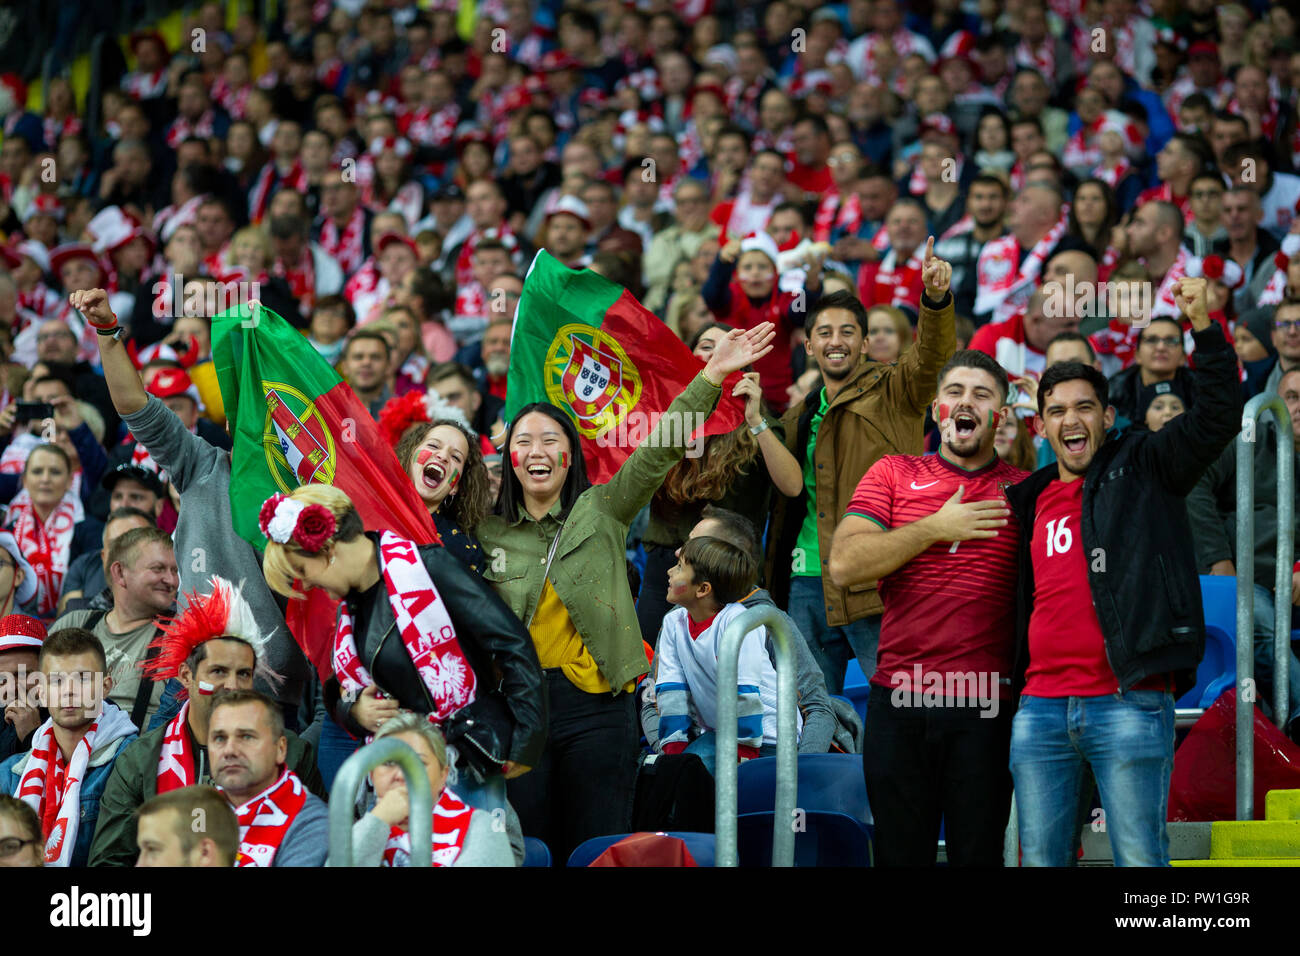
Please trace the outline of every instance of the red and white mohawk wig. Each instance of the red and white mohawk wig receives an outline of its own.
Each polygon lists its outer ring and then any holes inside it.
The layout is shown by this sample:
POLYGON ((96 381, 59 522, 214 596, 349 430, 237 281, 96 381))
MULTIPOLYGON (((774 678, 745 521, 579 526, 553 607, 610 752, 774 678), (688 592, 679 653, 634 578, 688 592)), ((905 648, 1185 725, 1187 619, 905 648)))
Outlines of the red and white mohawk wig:
POLYGON ((242 581, 238 587, 224 578, 214 575, 211 579, 212 588, 208 594, 189 592, 185 609, 176 618, 159 620, 160 633, 149 647, 155 654, 140 664, 144 680, 162 681, 178 676, 180 665, 185 662, 196 648, 211 639, 226 637, 242 640, 253 648, 255 656, 255 676, 278 684, 283 682, 283 678, 270 669, 266 661, 266 651, 270 636, 261 633, 250 606, 242 595, 242 581))

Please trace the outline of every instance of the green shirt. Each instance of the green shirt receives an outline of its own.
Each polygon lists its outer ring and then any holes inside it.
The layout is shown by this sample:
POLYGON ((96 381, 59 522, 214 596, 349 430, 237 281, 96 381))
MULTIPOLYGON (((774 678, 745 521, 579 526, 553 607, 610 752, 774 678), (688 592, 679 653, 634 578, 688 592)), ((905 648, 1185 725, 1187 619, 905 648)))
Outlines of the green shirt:
POLYGON ((816 482, 814 463, 814 454, 820 425, 829 407, 827 390, 822 388, 819 408, 810 420, 809 436, 802 465, 804 485, 807 493, 808 507, 797 538, 792 572, 794 576, 819 577, 821 565, 819 545, 816 482))

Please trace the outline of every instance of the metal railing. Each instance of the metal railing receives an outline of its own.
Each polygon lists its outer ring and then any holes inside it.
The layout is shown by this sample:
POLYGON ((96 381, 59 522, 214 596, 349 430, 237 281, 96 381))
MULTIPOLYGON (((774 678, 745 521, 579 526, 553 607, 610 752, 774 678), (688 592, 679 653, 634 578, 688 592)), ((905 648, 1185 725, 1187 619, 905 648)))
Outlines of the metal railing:
POLYGON ((715 864, 719 867, 738 867, 738 765, 736 760, 738 707, 738 658, 745 635, 759 627, 766 627, 772 635, 776 652, 777 690, 777 744, 773 855, 772 866, 793 866, 795 845, 794 816, 797 794, 797 716, 795 651, 790 627, 784 615, 773 605, 759 605, 745 610, 730 623, 724 632, 718 655, 717 751, 716 768, 715 864))
POLYGON ((347 867, 353 865, 352 836, 356 798, 363 779, 377 766, 390 761, 396 762, 403 771, 410 800, 409 835, 412 850, 409 865, 415 867, 432 867, 432 852, 420 852, 420 848, 432 848, 432 821, 433 803, 431 786, 424 766, 410 746, 395 738, 386 738, 364 746, 345 761, 334 780, 329 808, 329 861, 331 866, 347 867))
POLYGON ((1254 544, 1255 540, 1254 517, 1255 492, 1254 475, 1254 449, 1257 427, 1266 412, 1272 412, 1277 434, 1277 548, 1275 585, 1274 650, 1274 724, 1283 729, 1287 722, 1288 706, 1294 513, 1294 438, 1289 415, 1281 397, 1263 393, 1251 399, 1243 409, 1242 431, 1237 438, 1237 538, 1237 620, 1236 805, 1238 821, 1254 820, 1254 544))

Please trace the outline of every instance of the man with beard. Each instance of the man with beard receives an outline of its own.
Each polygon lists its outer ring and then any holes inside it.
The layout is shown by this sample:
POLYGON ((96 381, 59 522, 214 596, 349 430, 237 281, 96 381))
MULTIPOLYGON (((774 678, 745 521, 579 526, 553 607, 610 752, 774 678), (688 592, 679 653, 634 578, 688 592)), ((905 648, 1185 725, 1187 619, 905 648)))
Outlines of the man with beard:
POLYGON ((936 254, 953 265, 953 290, 957 314, 973 316, 977 290, 976 265, 985 244, 1006 234, 1004 221, 1010 196, 1009 187, 1003 179, 988 173, 981 173, 972 180, 966 203, 966 216, 936 241, 936 254))
MULTIPOLYGON (((504 401, 506 397, 507 379, 510 362, 510 347, 514 321, 512 316, 495 315, 489 323, 481 344, 482 374, 475 370, 481 392, 486 396, 491 395, 504 401)), ((513 276, 501 277, 521 287, 519 280, 513 276)))
POLYGON ((1174 746, 1174 700, 1192 686, 1205 641, 1194 545, 1184 498, 1239 430, 1241 403, 1236 358, 1219 325, 1209 318, 1205 278, 1183 278, 1172 290, 1196 342, 1196 404, 1156 432, 1131 429, 1115 440, 1106 436, 1115 419, 1106 379, 1094 368, 1070 361, 1050 367, 1039 382, 1035 428, 1046 437, 1059 459, 1006 492, 1021 535, 1018 578, 1016 671, 1012 690, 1020 700, 1012 731, 1010 768, 1014 778, 1023 866, 1063 866, 1073 864, 1081 786, 1089 766, 1097 781, 1115 865, 1168 866, 1169 842, 1165 824, 1174 746))
POLYGON ((1007 769, 1011 721, 1009 683, 1014 645, 1014 596, 1019 527, 1011 518, 1002 489, 1029 476, 1001 460, 993 446, 999 423, 1013 414, 1008 404, 1009 379, 998 363, 982 351, 958 351, 943 369, 931 411, 941 430, 942 445, 936 456, 885 455, 863 477, 833 537, 829 574, 838 588, 877 582, 884 607, 877 668, 872 677, 865 732, 864 768, 869 799, 877 826, 876 863, 882 866, 929 866, 935 863, 940 822, 944 820, 948 858, 953 865, 998 866, 1010 807, 1011 779, 1007 769))
POLYGON ((765 576, 778 606, 786 607, 822 668, 830 694, 840 693, 849 654, 855 655, 866 674, 874 673, 882 605, 873 585, 845 589, 832 582, 828 569, 833 531, 864 473, 885 453, 922 453, 922 420, 934 395, 940 367, 951 357, 955 346, 954 313, 949 288, 950 266, 933 255, 933 237, 923 249, 923 282, 916 344, 890 365, 864 359, 867 310, 850 292, 836 292, 821 299, 806 322, 806 351, 821 373, 824 387, 790 408, 780 422, 783 440, 762 424, 753 427, 766 466, 778 490, 768 542, 765 576))

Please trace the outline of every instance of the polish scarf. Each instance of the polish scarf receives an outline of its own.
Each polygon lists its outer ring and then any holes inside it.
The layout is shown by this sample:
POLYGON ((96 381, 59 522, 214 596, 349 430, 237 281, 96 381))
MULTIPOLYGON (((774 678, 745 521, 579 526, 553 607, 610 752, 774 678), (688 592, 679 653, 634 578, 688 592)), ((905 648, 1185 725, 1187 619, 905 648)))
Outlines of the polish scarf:
POLYGON ((341 232, 333 218, 327 218, 322 226, 320 234, 320 244, 325 251, 337 261, 345 274, 350 275, 360 268, 365 259, 363 243, 365 220, 365 212, 359 202, 341 232))
POLYGON ((286 767, 276 782, 241 806, 234 808, 240 829, 240 842, 236 866, 270 867, 293 821, 306 803, 307 793, 300 779, 286 767))
POLYGON ((158 98, 164 94, 167 84, 167 73, 165 67, 150 74, 133 71, 125 76, 121 83, 121 88, 137 101, 158 98))
POLYGON ((156 775, 156 792, 160 794, 196 784, 196 762, 187 727, 187 722, 190 703, 187 699, 179 712, 167 725, 160 752, 156 775))
POLYGON ((1116 188, 1122 179, 1132 171, 1132 167, 1127 159, 1121 158, 1115 166, 1111 167, 1099 165, 1092 169, 1090 175, 1107 183, 1112 189, 1116 188))
POLYGON ((1056 77, 1056 53, 1054 37, 1049 34, 1035 47, 1031 47, 1027 41, 1022 39, 1014 49, 1013 59, 1016 66, 1033 69, 1050 82, 1056 77))
MULTIPOLYGON (((1094 333, 1090 338, 1095 350, 1100 354, 1113 356, 1121 362, 1123 368, 1128 368, 1135 360, 1137 348, 1137 330, 1132 325, 1113 318, 1108 325, 1094 333)), ((1173 296, 1172 288, 1176 281, 1184 276, 1191 256, 1186 247, 1180 247, 1176 258, 1165 275, 1155 294, 1152 309, 1152 317, 1170 317, 1180 320, 1181 314, 1173 296)))
POLYGON ((300 261, 291 269, 281 259, 277 259, 272 268, 272 275, 285 279, 289 286, 293 297, 299 301, 301 310, 304 315, 309 315, 314 305, 316 290, 316 280, 313 254, 309 244, 304 244, 300 261))
POLYGON ((1180 245, 1176 257, 1160 283, 1154 298, 1152 313, 1152 317, 1169 316, 1177 318, 1182 314, 1174 299, 1173 285, 1186 274, 1186 270, 1191 255, 1185 246, 1180 245))
POLYGON ((1190 225, 1193 217, 1190 201, 1190 194, 1182 197, 1177 197, 1173 194, 1171 185, 1163 182, 1160 186, 1147 190, 1141 194, 1135 208, 1153 200, 1167 201, 1176 205, 1183 214, 1186 225, 1190 225))
POLYGON ((835 230, 842 230, 842 235, 856 238, 862 222, 859 196, 854 192, 843 198, 834 186, 819 204, 814 221, 813 236, 814 242, 830 241, 835 230))
POLYGON ((209 140, 215 135, 215 115, 211 107, 202 113, 198 119, 192 122, 182 116, 178 116, 168 128, 166 135, 166 143, 170 148, 175 149, 187 138, 194 136, 209 140))
POLYGON ((1019 245, 1014 235, 1008 235, 985 244, 977 262, 977 276, 978 290, 975 308, 977 314, 994 310, 994 321, 1003 321, 1015 314, 1023 304, 1035 283, 1048 255, 1065 233, 1067 220, 1065 214, 1030 251, 1017 269, 1019 245))
MULTIPOLYGON (((473 809, 460 800, 449 788, 444 789, 433 809, 432 853, 432 865, 436 867, 453 866, 463 849, 471 820, 473 809)), ((381 867, 405 867, 410 865, 410 836, 408 831, 393 827, 385 847, 381 867)))
POLYGON ((892 248, 879 263, 866 262, 862 267, 860 283, 863 304, 869 307, 876 305, 903 305, 914 306, 919 296, 922 285, 923 247, 918 246, 906 262, 899 266, 896 250, 892 248))
POLYGON ((84 508, 79 498, 69 490, 43 524, 37 516, 29 494, 24 488, 15 497, 9 507, 8 519, 22 555, 27 559, 35 574, 38 586, 38 615, 47 616, 54 613, 64 577, 68 569, 75 526, 84 519, 84 508))
POLYGON ((512 260, 517 258, 518 240, 512 230, 504 224, 484 230, 475 229, 461 246, 455 268, 455 279, 458 286, 474 281, 472 265, 472 255, 481 239, 499 239, 510 251, 512 260))
POLYGON ((250 218, 253 224, 260 224, 267 211, 274 187, 295 189, 300 192, 306 193, 308 186, 306 174, 299 160, 295 160, 287 173, 281 176, 274 161, 267 162, 260 171, 250 193, 250 218))
POLYGON ((136 728, 127 715, 112 703, 105 701, 96 719, 76 747, 70 760, 65 767, 55 736, 53 720, 48 718, 34 733, 31 752, 17 790, 17 797, 37 812, 46 841, 43 855, 48 866, 69 866, 76 844, 81 812, 79 794, 96 742, 107 744, 136 732, 136 728))
POLYGON ((460 119, 461 111, 457 104, 451 103, 435 112, 429 106, 423 106, 412 113, 403 133, 412 142, 425 146, 439 148, 449 146, 454 141, 455 131, 460 119))
MULTIPOLYGON (((380 533, 380 567, 386 591, 403 644, 435 707, 429 717, 435 723, 441 722, 475 700, 476 677, 462 651, 446 607, 421 559, 416 544, 388 530, 380 533)), ((345 691, 358 695, 374 681, 359 659, 348 602, 340 603, 333 648, 333 667, 345 691)))

